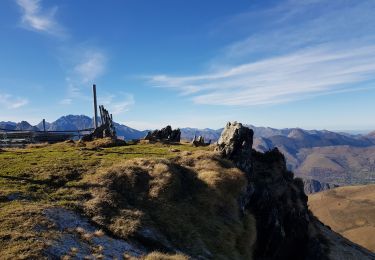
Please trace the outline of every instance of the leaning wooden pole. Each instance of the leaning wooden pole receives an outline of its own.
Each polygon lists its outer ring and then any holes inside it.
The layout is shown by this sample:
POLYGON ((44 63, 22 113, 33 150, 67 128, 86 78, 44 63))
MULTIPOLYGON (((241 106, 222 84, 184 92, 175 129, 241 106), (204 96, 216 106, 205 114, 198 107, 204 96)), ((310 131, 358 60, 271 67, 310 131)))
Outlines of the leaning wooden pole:
POLYGON ((45 119, 43 119, 43 131, 46 132, 46 128, 45 119))
POLYGON ((96 86, 97 85, 93 84, 93 91, 94 107, 94 128, 96 129, 98 127, 97 116, 97 101, 96 90, 96 86))

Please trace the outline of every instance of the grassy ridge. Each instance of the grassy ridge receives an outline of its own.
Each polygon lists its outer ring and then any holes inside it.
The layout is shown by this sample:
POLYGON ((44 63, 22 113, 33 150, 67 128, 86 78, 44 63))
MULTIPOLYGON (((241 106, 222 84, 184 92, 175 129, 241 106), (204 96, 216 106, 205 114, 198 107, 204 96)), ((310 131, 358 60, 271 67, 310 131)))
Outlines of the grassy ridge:
POLYGON ((119 237, 126 239, 134 237, 145 227, 151 227, 162 233, 173 245, 192 255, 204 254, 204 249, 214 252, 217 259, 230 257, 239 258, 251 258, 252 251, 251 247, 255 239, 255 224, 251 215, 240 218, 236 199, 242 191, 245 181, 243 174, 229 162, 221 159, 211 152, 209 147, 197 148, 187 144, 139 144, 113 147, 111 142, 106 140, 90 143, 66 143, 30 146, 23 149, 3 149, 0 153, 0 243, 3 259, 35 257, 40 259, 43 250, 48 244, 49 237, 58 236, 56 232, 39 232, 37 227, 50 225, 41 212, 48 207, 64 207, 74 210, 91 218, 101 228, 119 237), (102 207, 110 197, 112 207, 102 207))

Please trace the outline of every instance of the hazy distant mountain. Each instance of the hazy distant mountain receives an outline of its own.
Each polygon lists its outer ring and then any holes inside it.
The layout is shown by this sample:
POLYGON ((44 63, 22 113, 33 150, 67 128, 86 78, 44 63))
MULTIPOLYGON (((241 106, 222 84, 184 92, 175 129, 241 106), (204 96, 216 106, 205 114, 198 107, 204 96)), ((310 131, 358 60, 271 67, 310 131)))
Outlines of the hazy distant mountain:
MULTIPOLYGON (((43 122, 41 121, 40 123, 36 125, 37 128, 42 131, 44 130, 43 127, 43 122)), ((49 129, 51 124, 49 122, 45 122, 46 131, 47 130, 49 129)))
POLYGON ((0 128, 2 129, 11 130, 15 130, 17 124, 14 122, 6 121, 8 122, 2 121, 0 123, 0 128))
MULTIPOLYGON (((286 157, 288 168, 295 172, 297 176, 309 179, 314 179, 321 183, 309 182, 305 184, 305 189, 317 190, 320 186, 322 190, 329 187, 327 185, 339 184, 343 185, 354 184, 375 183, 375 132, 365 136, 361 135, 353 135, 345 133, 338 133, 325 130, 305 130, 298 128, 277 129, 266 127, 256 127, 252 125, 247 125, 254 130, 254 149, 264 152, 277 147, 286 157)), ((202 130, 191 128, 182 128, 182 135, 184 139, 192 139, 195 134, 204 136, 206 140, 211 139, 215 142, 219 137, 222 129, 215 130, 211 129, 206 129, 202 130)))
MULTIPOLYGON (((58 130, 60 131, 86 129, 93 128, 93 119, 87 116, 83 115, 67 115, 69 116, 64 116, 51 123, 46 123, 46 127, 48 131, 54 131, 58 130)), ((116 129, 117 135, 126 139, 135 139, 144 137, 147 133, 145 131, 141 131, 134 129, 122 124, 114 123, 116 129)), ((43 128, 42 123, 39 123, 38 126, 41 130, 43 128)))
POLYGON ((33 126, 26 121, 22 121, 18 123, 7 121, 9 122, 0 122, 0 128, 8 130, 27 130, 25 131, 31 130, 35 131, 40 130, 35 126, 33 126))
POLYGON ((126 137, 124 138, 128 140, 133 139, 138 139, 142 138, 146 136, 148 131, 141 131, 128 127, 128 126, 116 123, 114 123, 117 135, 119 136, 126 137))
MULTIPOLYGON (((46 122, 46 130, 51 131, 58 131, 75 130, 93 128, 93 121, 90 117, 83 115, 66 115, 68 116, 63 116, 51 123, 46 122)), ((43 130, 43 127, 42 122, 38 124, 39 129, 43 130)))
POLYGON ((293 170, 296 175, 309 178, 315 179, 321 182, 334 183, 341 185, 354 184, 360 184, 375 183, 375 146, 365 147, 339 146, 328 146, 326 147, 302 148, 295 157, 298 163, 293 170))
MULTIPOLYGON (((69 115, 61 117, 52 123, 46 122, 46 131, 63 131, 84 129, 88 129, 93 127, 93 119, 87 116, 83 115, 69 115)), ((147 131, 140 131, 121 124, 115 123, 115 127, 117 132, 117 135, 126 139, 134 139, 143 138, 147 133, 147 131)), ((43 130, 43 123, 41 122, 35 126, 31 126, 28 122, 22 121, 21 123, 9 122, 0 122, 0 128, 11 130, 43 130)))
POLYGON ((373 131, 368 134, 367 135, 368 138, 375 139, 375 131, 373 131))
MULTIPOLYGON (((276 147, 283 153, 286 158, 288 167, 298 176, 309 179, 314 179, 322 183, 323 187, 327 183, 339 184, 341 185, 354 184, 375 183, 375 132, 365 135, 353 135, 345 133, 338 133, 325 130, 307 130, 296 128, 277 129, 268 127, 256 127, 252 125, 247 125, 254 130, 254 141, 253 148, 259 151, 267 151, 276 147)), ((46 129, 50 131, 55 130, 74 130, 92 128, 94 122, 90 117, 82 115, 68 115, 62 117, 51 123, 46 122, 46 129)), ((213 142, 217 141, 223 129, 213 129, 181 128, 181 138, 187 140, 192 140, 194 136, 203 136, 207 141, 211 140, 213 142)), ((121 124, 115 123, 115 125, 118 136, 123 137, 128 140, 142 138, 147 134, 147 131, 140 131, 121 124)), ((5 128, 11 130, 34 130, 37 128, 24 121, 20 123, 8 122, 0 122, 0 128, 5 128)), ((41 130, 43 129, 42 122, 36 126, 41 130)), ((317 187, 316 183, 312 183, 312 190, 317 187)))
POLYGON ((195 137, 193 136, 203 136, 206 142, 210 140, 213 142, 217 141, 219 138, 223 129, 218 129, 216 130, 207 128, 203 129, 191 128, 182 128, 181 131, 181 139, 188 140, 190 141, 191 140, 195 137))
POLYGON ((31 131, 29 130, 34 131, 38 131, 39 129, 35 126, 33 126, 26 121, 21 121, 21 122, 16 124, 15 130, 22 130, 31 131))

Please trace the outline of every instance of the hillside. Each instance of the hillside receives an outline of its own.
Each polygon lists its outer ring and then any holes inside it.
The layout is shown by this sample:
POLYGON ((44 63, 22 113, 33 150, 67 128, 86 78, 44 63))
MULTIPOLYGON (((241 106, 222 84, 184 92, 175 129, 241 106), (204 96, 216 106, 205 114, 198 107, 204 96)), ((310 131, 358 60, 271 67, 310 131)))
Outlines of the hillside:
MULTIPOLYGON (((258 127, 251 125, 247 125, 254 131, 254 149, 263 152, 270 150, 276 147, 283 153, 287 160, 288 168, 304 179, 314 179, 322 183, 326 183, 329 185, 349 185, 358 184, 375 183, 375 140, 372 134, 365 135, 353 135, 322 130, 306 130, 298 128, 292 128, 278 129, 267 127, 258 127)), ((51 123, 46 123, 47 130, 73 130, 91 128, 93 123, 91 118, 83 115, 69 115, 62 117, 51 123)), ((181 128, 181 139, 191 141, 194 136, 203 136, 205 140, 215 142, 218 140, 223 129, 213 129, 181 128)), ((121 124, 115 123, 115 125, 118 136, 127 140, 143 138, 149 131, 140 131, 121 124)), ((1 128, 30 130, 38 128, 42 130, 42 122, 35 127, 24 121, 20 123, 8 122, 0 122, 1 128)))
MULTIPOLYGON (((192 255, 210 257, 230 257, 234 259, 251 259, 252 248, 255 238, 254 220, 250 214, 240 218, 237 199, 245 184, 245 176, 229 162, 201 148, 197 149, 189 145, 170 145, 146 144, 107 148, 103 148, 95 142, 86 144, 80 143, 67 143, 44 146, 37 146, 24 149, 10 149, 0 152, 0 216, 0 243, 3 259, 12 259, 16 256, 27 258, 62 257, 67 254, 81 258, 88 254, 93 257, 108 256, 122 257, 124 253, 139 257, 155 250, 159 250, 175 252, 177 247, 192 255), (111 242, 115 237, 124 239, 111 242), (83 213, 83 218, 75 212, 83 213), (89 223, 89 218, 95 225, 89 223), (221 240, 211 238, 226 238, 221 240)), ((182 256, 172 259, 186 259, 182 256)))
POLYGON ((244 131, 233 131, 232 126, 242 129, 240 124, 228 125, 219 147, 194 147, 189 144, 140 143, 117 146, 109 138, 92 142, 68 142, 51 145, 33 145, 22 149, 8 148, 0 151, 0 244, 2 259, 26 258, 39 259, 71 258, 112 259, 279 259, 283 258, 312 259, 342 259, 343 254, 353 259, 371 259, 374 255, 331 231, 312 216, 307 207, 307 198, 303 191, 303 183, 287 170, 283 155, 276 149, 266 153, 260 153, 252 150, 251 130, 246 130, 250 135, 236 135, 244 131))
POLYGON ((365 147, 337 146, 331 146, 327 147, 317 147, 309 149, 301 149, 296 157, 299 163, 294 170, 298 176, 315 179, 322 182, 331 183, 342 185, 375 183, 375 146, 365 147))
POLYGON ((315 194, 309 196, 309 207, 314 214, 325 224, 330 226, 335 231, 347 238, 375 252, 375 185, 367 185, 365 186, 354 186, 340 187, 333 190, 326 191, 315 194))

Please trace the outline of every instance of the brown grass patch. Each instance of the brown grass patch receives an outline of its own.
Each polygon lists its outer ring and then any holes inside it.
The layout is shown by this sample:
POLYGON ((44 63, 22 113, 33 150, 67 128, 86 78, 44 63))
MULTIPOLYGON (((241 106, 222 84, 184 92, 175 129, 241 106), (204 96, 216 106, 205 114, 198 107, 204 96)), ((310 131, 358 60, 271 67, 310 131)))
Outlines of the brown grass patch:
POLYGON ((85 212, 97 223, 106 227, 116 235, 124 238, 137 237, 141 229, 149 227, 162 233, 175 247, 185 251, 193 256, 204 255, 209 251, 216 257, 224 257, 234 259, 250 259, 255 238, 255 219, 250 215, 240 216, 238 200, 246 185, 245 175, 228 161, 223 160, 216 154, 209 152, 202 152, 186 157, 179 157, 172 159, 137 159, 125 161, 106 169, 100 171, 88 181, 94 183, 99 183, 103 186, 94 190, 92 194, 94 198, 85 204, 85 212))
POLYGON ((142 258, 140 259, 145 260, 189 260, 189 257, 185 256, 187 255, 177 254, 166 254, 159 252, 153 252, 149 254, 142 258))
POLYGON ((27 143, 26 148, 43 148, 48 146, 49 145, 51 144, 47 143, 36 143, 34 144, 28 144, 27 143))
POLYGON ((335 231, 339 233, 348 239, 372 251, 375 251, 375 241, 374 237, 375 227, 375 184, 369 184, 371 185, 352 186, 340 187, 330 190, 313 194, 309 196, 309 207, 313 214, 318 217, 320 221, 329 226, 335 231))
POLYGON ((106 138, 102 138, 100 139, 95 139, 94 141, 86 142, 85 143, 86 147, 90 149, 105 148, 120 146, 122 146, 126 145, 126 142, 122 140, 118 139, 106 138))

